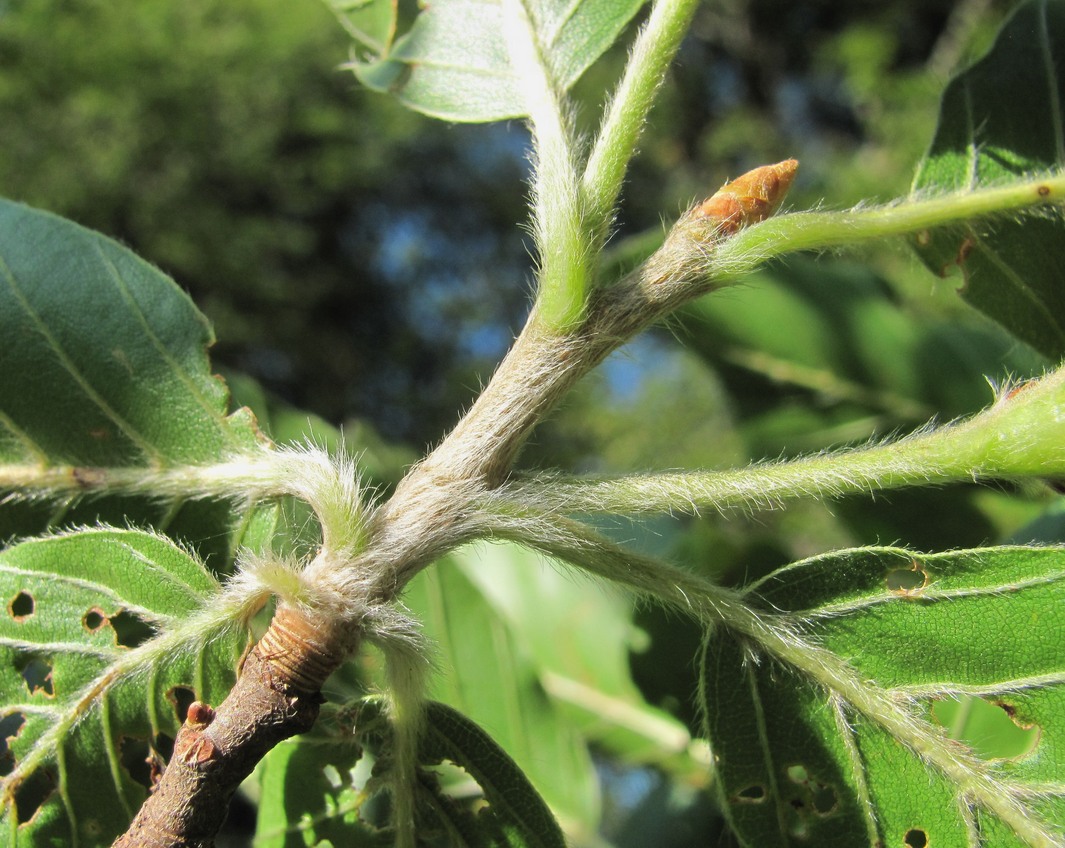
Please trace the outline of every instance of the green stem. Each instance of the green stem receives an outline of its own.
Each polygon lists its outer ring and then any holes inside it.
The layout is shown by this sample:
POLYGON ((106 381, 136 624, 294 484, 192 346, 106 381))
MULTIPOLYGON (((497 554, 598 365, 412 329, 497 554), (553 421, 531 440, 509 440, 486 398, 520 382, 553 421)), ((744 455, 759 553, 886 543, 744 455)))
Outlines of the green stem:
POLYGON ((647 21, 638 35, 622 79, 611 100, 581 181, 591 224, 599 229, 604 238, 620 192, 629 162, 635 153, 638 139, 659 87, 689 25, 700 0, 660 0, 654 4, 647 21))
POLYGON ((485 499, 491 510, 505 502, 567 513, 619 513, 628 514, 777 508, 786 501, 801 497, 831 497, 911 486, 986 479, 1055 478, 1065 477, 1065 367, 999 398, 989 409, 967 421, 921 432, 895 442, 733 471, 673 473, 592 480, 558 477, 536 478, 503 486, 485 499))
POLYGON ((169 498, 225 498, 246 496, 250 493, 278 494, 281 483, 274 459, 267 455, 206 465, 178 466, 155 468, 140 466, 114 467, 89 467, 65 465, 27 464, 0 464, 0 491, 10 491, 12 497, 25 499, 56 498, 83 495, 121 494, 169 498))
POLYGON ((360 550, 364 540, 363 531, 368 507, 364 500, 355 465, 345 456, 331 457, 320 449, 264 450, 217 463, 163 467, 97 467, 57 465, 0 464, 0 490, 17 499, 53 499, 111 495, 143 496, 168 500, 195 499, 238 499, 252 502, 285 495, 295 496, 307 502, 315 511, 322 526, 324 547, 342 558, 360 550))
POLYGON ((511 63, 521 84, 534 142, 535 172, 533 187, 533 226, 539 250, 539 314, 549 328, 564 329, 575 325, 583 314, 586 296, 589 253, 575 162, 573 132, 566 114, 564 96, 549 75, 548 65, 539 48, 535 30, 521 0, 506 0, 503 4, 505 37, 511 63))
POLYGON ((1002 186, 905 201, 891 206, 835 212, 809 212, 778 215, 746 228, 718 245, 711 259, 710 274, 728 276, 745 273, 771 258, 794 251, 833 249, 876 239, 908 234, 1007 212, 1060 203, 1065 199, 1065 174, 1059 173, 1029 178, 1002 186))

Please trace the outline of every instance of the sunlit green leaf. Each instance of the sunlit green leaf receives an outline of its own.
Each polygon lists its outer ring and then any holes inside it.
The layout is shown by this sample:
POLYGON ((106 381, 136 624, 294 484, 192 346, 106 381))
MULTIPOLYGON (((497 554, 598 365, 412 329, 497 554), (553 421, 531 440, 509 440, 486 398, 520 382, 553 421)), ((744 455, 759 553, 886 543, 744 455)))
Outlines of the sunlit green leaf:
MULTIPOLYGON (((354 773, 363 754, 350 731, 344 734, 335 722, 321 720, 312 732, 285 741, 272 750, 262 762, 257 772, 260 790, 255 845, 259 848, 304 848, 325 843, 337 846, 383 846, 389 843, 384 835, 366 826, 360 819, 360 810, 368 794, 356 780, 354 773)), ((368 769, 361 776, 363 782, 368 776, 368 769)))
POLYGON ((0 617, 0 724, 3 728, 3 808, 0 828, 5 844, 13 846, 70 845, 92 846, 108 844, 123 831, 153 782, 147 757, 161 763, 183 717, 180 713, 195 698, 217 704, 231 687, 240 634, 198 634, 196 643, 156 649, 146 639, 200 608, 218 589, 217 581, 194 559, 165 538, 135 531, 98 529, 22 542, 0 553, 0 596, 6 605, 0 617))
MULTIPOLYGON (((422 761, 451 762, 468 772, 483 790, 493 821, 488 830, 497 830, 503 839, 493 840, 491 844, 513 848, 565 848, 565 840, 551 813, 521 770, 508 755, 485 731, 456 710, 439 703, 430 703, 427 710, 426 731, 419 748, 422 761)), ((483 822, 484 812, 477 817, 483 822)))
MULTIPOLYGON (((923 193, 972 189, 1065 166, 1065 129, 1062 106, 1065 83, 1065 5, 1053 0, 1028 0, 1006 24, 988 55, 950 83, 943 96, 939 126, 929 151, 916 176, 914 190, 923 193)), ((1065 354, 1065 291, 1060 284, 1060 270, 1065 264, 1065 225, 1057 211, 1041 216, 1029 215, 1017 220, 997 220, 922 234, 916 239, 917 252, 935 273, 945 274, 959 267, 965 281, 961 293, 969 302, 1041 352, 1055 359, 1065 354)))
MULTIPOLYGON (((0 352, 0 464, 38 468, 67 467, 73 479, 92 479, 93 469, 116 467, 154 467, 215 461, 254 448, 259 438, 253 418, 244 410, 228 415, 228 392, 223 382, 211 374, 206 351, 214 339, 204 316, 169 278, 119 245, 64 219, 8 201, 0 201, 0 337, 6 340, 0 352)), ((76 505, 4 504, 0 509, 0 538, 39 532, 47 525, 105 522, 119 525, 137 521, 165 526, 176 537, 205 544, 205 554, 216 554, 221 568, 248 527, 238 528, 236 537, 230 537, 231 509, 227 504, 150 504, 135 498, 107 498, 76 505)))
POLYGON ((227 393, 224 384, 211 377, 205 351, 213 340, 209 326, 185 294, 160 272, 110 240, 56 216, 0 200, 0 330, 7 342, 0 354, 0 434, 0 458, 8 462, 101 466, 205 462, 252 444, 254 436, 248 422, 226 418, 227 393))
MULTIPOLYGON (((520 78, 530 70, 512 65, 503 30, 521 25, 513 15, 518 3, 509 8, 498 0, 438 0, 422 8, 410 30, 378 52, 376 61, 355 61, 352 66, 359 79, 371 88, 394 95, 408 107, 445 120, 481 122, 527 115, 520 78)), ((548 78, 561 90, 567 90, 612 43, 645 0, 534 0, 522 4, 535 32, 536 49, 548 78)), ((342 23, 351 30, 349 7, 356 6, 363 15, 385 13, 383 0, 361 4, 330 2, 342 23)), ((373 39, 353 35, 362 46, 372 46, 373 39)))
POLYGON ((440 672, 433 680, 431 697, 457 709, 481 726, 510 754, 558 816, 567 823, 591 834, 598 825, 599 799, 595 773, 584 739, 546 692, 529 653, 477 587, 454 562, 443 561, 414 581, 404 599, 423 621, 427 634, 437 643, 440 672))
POLYGON ((882 693, 878 713, 834 687, 829 677, 768 658, 755 641, 721 630, 710 638, 702 661, 708 726, 722 801, 745 845, 786 846, 806 840, 829 847, 862 844, 960 846, 1057 845, 1065 833, 1065 764, 1059 739, 1065 734, 1065 672, 1059 635, 1065 623, 1065 548, 992 548, 923 556, 892 547, 843 552, 793 564, 754 584, 747 598, 796 622, 810 641, 846 659, 882 693), (935 708, 941 701, 978 696, 1021 730, 1039 729, 1034 747, 1023 746, 1012 760, 967 758, 961 743, 948 741, 935 708), (927 736, 915 754, 915 735, 894 720, 902 718, 927 736))
POLYGON ((631 599, 571 573, 540 555, 515 545, 497 544, 462 549, 453 558, 468 580, 481 592, 493 613, 501 619, 537 672, 538 679, 556 706, 590 741, 632 762, 655 762, 686 773, 698 765, 689 758, 690 737, 679 721, 647 704, 632 679, 628 653, 639 645, 643 635, 633 626, 631 599))

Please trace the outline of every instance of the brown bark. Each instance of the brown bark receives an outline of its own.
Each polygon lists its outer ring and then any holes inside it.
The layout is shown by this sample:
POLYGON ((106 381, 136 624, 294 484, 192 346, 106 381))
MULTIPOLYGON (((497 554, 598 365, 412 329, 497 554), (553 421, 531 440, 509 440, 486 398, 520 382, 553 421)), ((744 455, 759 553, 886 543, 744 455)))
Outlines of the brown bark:
POLYGON ((176 738, 173 755, 154 791, 144 803, 125 834, 113 843, 113 848, 210 848, 226 817, 231 797, 262 757, 279 742, 312 728, 321 704, 320 686, 348 653, 338 638, 298 611, 281 606, 263 639, 249 652, 233 690, 216 709, 195 701, 176 738))

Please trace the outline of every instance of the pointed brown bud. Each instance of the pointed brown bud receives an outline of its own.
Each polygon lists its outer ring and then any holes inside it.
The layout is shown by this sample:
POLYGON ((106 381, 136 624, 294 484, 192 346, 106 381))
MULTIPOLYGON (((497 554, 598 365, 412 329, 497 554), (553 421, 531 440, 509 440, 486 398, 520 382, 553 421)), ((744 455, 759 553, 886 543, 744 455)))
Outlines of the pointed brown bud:
POLYGON ((746 226, 766 219, 776 211, 792 184, 798 167, 798 160, 790 159, 773 165, 758 167, 727 183, 712 196, 693 210, 692 217, 709 219, 718 224, 718 233, 725 235, 731 235, 746 226))

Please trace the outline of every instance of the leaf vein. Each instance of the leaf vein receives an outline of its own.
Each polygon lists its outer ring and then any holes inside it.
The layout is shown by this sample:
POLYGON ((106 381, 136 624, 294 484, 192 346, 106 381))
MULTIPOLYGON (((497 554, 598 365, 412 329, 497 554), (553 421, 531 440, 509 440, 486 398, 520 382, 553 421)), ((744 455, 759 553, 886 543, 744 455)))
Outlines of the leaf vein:
POLYGON ((100 260, 108 270, 110 277, 149 341, 189 393, 203 409, 220 427, 224 428, 224 416, 207 398, 184 366, 176 360, 149 323, 143 310, 133 297, 128 285, 121 273, 104 251, 102 246, 98 241, 95 247, 100 260))
POLYGON ((77 819, 73 803, 69 794, 69 776, 67 768, 65 752, 61 739, 56 746, 56 759, 58 775, 58 790, 71 831, 71 848, 78 848, 79 842, 79 835, 77 819))
POLYGON ((186 581, 181 579, 163 565, 149 557, 134 546, 123 541, 120 546, 134 559, 147 566, 153 575, 173 587, 182 591, 197 605, 205 601, 205 595, 201 593, 194 587, 186 581))
POLYGON ((126 790, 121 778, 121 768, 120 756, 115 746, 110 704, 109 691, 105 691, 101 696, 100 711, 100 718, 101 730, 109 768, 118 798, 127 817, 132 819, 134 810, 127 796, 126 790))
POLYGON ((157 466, 162 464, 162 454, 152 445, 103 398, 86 378, 54 336, 44 321, 26 297, 7 263, 0 256, 0 271, 12 294, 34 327, 51 349, 57 361, 91 402, 135 445, 150 463, 157 466))
POLYGON ((969 597, 995 596, 1041 586, 1045 586, 1065 581, 1065 571, 1057 571, 1023 580, 993 585, 936 590, 933 583, 912 598, 887 590, 878 594, 835 604, 827 604, 803 611, 805 617, 812 620, 836 617, 889 603, 909 603, 919 599, 925 602, 943 601, 969 597))
POLYGON ((33 456, 39 466, 46 467, 51 463, 45 450, 23 430, 8 416, 0 410, 0 426, 9 431, 23 447, 27 453, 33 456))
POLYGON ((17 651, 30 653, 68 654, 95 657, 105 660, 112 660, 122 652, 117 647, 113 650, 108 650, 72 642, 37 642, 0 636, 0 645, 17 651))
POLYGON ((879 838, 879 830, 876 818, 875 806, 867 780, 866 771, 857 742, 854 728, 848 720, 845 710, 845 702, 836 692, 830 696, 830 707, 851 768, 852 784, 857 794, 870 845, 876 845, 879 838))
POLYGON ((770 796, 773 800, 776 809, 779 832, 786 841, 788 832, 784 800, 780 792, 772 753, 761 695, 754 670, 757 666, 756 658, 752 654, 750 647, 745 644, 744 648, 748 661, 743 664, 754 712, 759 740, 759 745, 766 771, 770 796))
MULTIPOLYGON (((152 623, 162 625, 171 621, 173 617, 130 602, 111 588, 96 582, 80 578, 9 565, 0 559, 0 572, 19 576, 45 578, 52 584, 61 584, 95 593, 110 599, 122 608, 152 623)), ((197 599, 202 602, 202 598, 197 599)))
POLYGON ((1002 695, 1046 688, 1057 685, 1065 684, 1065 671, 1008 679, 989 684, 974 684, 944 683, 894 686, 893 691, 904 693, 913 697, 930 698, 948 697, 958 695, 965 695, 982 697, 1002 695))

